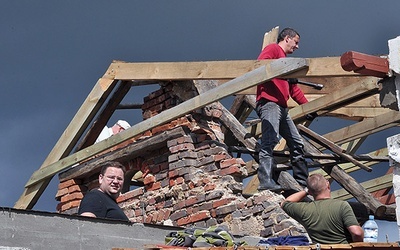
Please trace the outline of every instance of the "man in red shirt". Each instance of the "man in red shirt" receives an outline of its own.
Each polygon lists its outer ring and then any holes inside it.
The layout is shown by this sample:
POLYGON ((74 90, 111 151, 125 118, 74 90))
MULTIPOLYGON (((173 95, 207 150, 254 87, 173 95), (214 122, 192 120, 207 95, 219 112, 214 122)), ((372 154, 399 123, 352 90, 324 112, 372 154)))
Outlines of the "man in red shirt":
MULTIPOLYGON (((274 147, 279 143, 279 134, 285 139, 291 153, 290 158, 293 170, 293 177, 301 186, 306 187, 306 182, 308 175, 308 168, 304 156, 304 145, 301 137, 296 127, 288 113, 288 107, 287 102, 290 97, 299 104, 303 104, 308 102, 302 91, 297 84, 289 84, 288 80, 276 78, 257 86, 257 102, 256 111, 262 122, 262 127, 261 148, 259 154, 259 161, 258 176, 260 183, 258 190, 270 190, 276 192, 282 190, 281 186, 274 181, 273 176, 273 172, 275 165, 273 154, 274 147)), ((267 59, 276 59, 283 58, 292 53, 299 48, 300 35, 294 29, 286 28, 280 32, 277 42, 269 45, 264 48, 258 58, 258 60, 267 59)))

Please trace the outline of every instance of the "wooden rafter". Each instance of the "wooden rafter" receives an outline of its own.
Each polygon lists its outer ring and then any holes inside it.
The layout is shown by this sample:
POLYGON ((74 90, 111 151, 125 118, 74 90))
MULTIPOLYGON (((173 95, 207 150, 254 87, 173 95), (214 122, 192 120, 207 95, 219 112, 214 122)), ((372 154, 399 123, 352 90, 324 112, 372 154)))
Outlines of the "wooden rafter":
MULTIPOLYGON (((308 67, 308 60, 304 59, 288 58, 286 59, 270 60, 264 65, 250 72, 244 74, 214 89, 178 105, 140 123, 110 138, 104 140, 88 147, 71 155, 67 156, 91 121, 106 98, 103 98, 111 92, 110 84, 117 82, 116 77, 121 78, 117 80, 141 80, 142 78, 138 76, 131 75, 129 79, 124 78, 124 74, 118 74, 123 66, 120 62, 118 65, 112 64, 102 80, 98 82, 92 92, 95 96, 89 95, 66 131, 66 137, 60 138, 59 142, 63 145, 69 146, 64 150, 60 151, 57 144, 55 148, 60 153, 55 155, 51 154, 51 160, 43 164, 41 168, 33 173, 25 186, 25 191, 14 207, 27 209, 32 208, 51 179, 55 174, 91 157, 103 151, 129 139, 152 128, 177 118, 194 110, 243 90, 274 78, 288 75, 308 67)), ((184 76, 187 72, 187 67, 181 67, 182 63, 175 63, 175 67, 181 69, 180 73, 184 76)), ((187 65, 200 65, 205 66, 204 63, 183 63, 187 65)), ((138 70, 136 73, 140 74, 144 71, 138 70)), ((174 78, 187 79, 186 77, 181 78, 176 76, 174 78)), ((148 66, 155 66, 152 64, 145 64, 148 66)), ((147 79, 152 78, 148 76, 143 79, 147 79)), ((198 75, 194 78, 198 79, 198 75)))

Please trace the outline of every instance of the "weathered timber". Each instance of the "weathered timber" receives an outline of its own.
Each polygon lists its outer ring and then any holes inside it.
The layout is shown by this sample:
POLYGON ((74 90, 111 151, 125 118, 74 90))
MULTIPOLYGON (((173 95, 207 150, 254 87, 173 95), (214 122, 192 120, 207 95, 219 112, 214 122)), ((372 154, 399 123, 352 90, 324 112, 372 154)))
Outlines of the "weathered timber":
MULTIPOLYGON (((364 187, 367 191, 371 193, 380 190, 388 188, 393 186, 393 174, 388 174, 380 177, 376 178, 360 183, 360 185, 364 187)), ((332 191, 332 198, 336 199, 340 199, 345 200, 350 199, 354 197, 345 190, 341 189, 340 190, 332 191)))
MULTIPOLYGON (((117 81, 109 79, 100 78, 82 105, 77 112, 72 120, 59 139, 54 147, 40 167, 39 170, 44 169, 48 166, 56 162, 70 154, 73 148, 88 126, 91 121, 111 92, 117 81)), ((25 188, 24 191, 14 206, 15 208, 24 209, 31 209, 35 204, 49 183, 53 175, 50 175, 44 178, 40 178, 35 184, 25 188)))
MULTIPOLYGON (((236 117, 219 102, 218 103, 221 108, 222 114, 220 120, 226 128, 230 129, 229 130, 236 139, 249 149, 254 150, 256 149, 258 144, 255 138, 248 134, 247 130, 243 126, 236 118, 236 117)), ((218 85, 213 81, 207 81, 201 80, 199 81, 195 81, 195 85, 199 93, 201 94, 214 89, 218 85)))
POLYGON ((319 135, 313 131, 300 124, 297 126, 301 134, 306 135, 306 136, 315 141, 319 144, 329 149, 338 155, 342 158, 369 172, 373 170, 369 167, 360 162, 355 159, 350 155, 345 153, 345 150, 344 150, 339 146, 328 140, 322 136, 319 135))
POLYGON ((61 161, 56 162, 34 172, 25 187, 31 186, 44 179, 50 178, 55 174, 75 164, 83 161, 103 151, 129 139, 150 129, 165 123, 182 116, 194 110, 205 106, 242 90, 280 76, 285 76, 291 73, 307 67, 307 61, 303 59, 290 59, 286 58, 281 60, 275 60, 268 64, 219 86, 212 90, 188 100, 170 109, 166 110, 159 114, 141 122, 113 136, 88 147, 80 151, 66 157, 61 161))
POLYGON ((67 180, 90 175, 94 171, 98 170, 98 166, 107 161, 113 161, 124 162, 146 154, 147 152, 166 146, 167 140, 169 140, 180 137, 186 134, 183 127, 177 127, 172 129, 150 137, 135 142, 126 146, 104 154, 99 155, 99 156, 70 169, 67 171, 59 174, 59 178, 60 182, 67 180))
MULTIPOLYGON (((354 178, 349 175, 342 169, 336 164, 334 165, 326 165, 321 168, 328 174, 340 185, 356 198, 359 202, 363 204, 368 208, 375 213, 378 209, 385 210, 384 205, 377 200, 358 183, 354 178)), ((317 154, 321 152, 311 144, 305 141, 305 151, 309 153, 317 154)), ((325 160, 320 160, 323 161, 325 160)))

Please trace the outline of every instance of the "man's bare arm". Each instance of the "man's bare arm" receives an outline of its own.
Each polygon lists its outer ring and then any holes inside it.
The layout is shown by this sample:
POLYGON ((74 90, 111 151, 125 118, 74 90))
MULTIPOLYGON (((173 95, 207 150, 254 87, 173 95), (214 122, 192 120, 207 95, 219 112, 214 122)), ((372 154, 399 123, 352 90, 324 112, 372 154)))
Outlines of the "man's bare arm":
POLYGON ((354 226, 350 226, 347 228, 350 233, 352 237, 353 242, 363 242, 364 235, 364 231, 363 230, 360 226, 356 225, 352 225, 354 226))
POLYGON ((282 200, 281 206, 283 206, 283 205, 286 201, 293 202, 298 202, 302 200, 303 198, 307 196, 307 192, 305 190, 301 190, 301 191, 295 193, 289 196, 283 201, 282 200))

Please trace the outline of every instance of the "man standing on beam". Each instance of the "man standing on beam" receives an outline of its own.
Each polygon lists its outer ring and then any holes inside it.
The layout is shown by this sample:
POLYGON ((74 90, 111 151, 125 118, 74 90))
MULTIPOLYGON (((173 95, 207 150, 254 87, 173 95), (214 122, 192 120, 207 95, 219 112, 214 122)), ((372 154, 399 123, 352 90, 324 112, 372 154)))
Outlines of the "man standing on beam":
MULTIPOLYGON (((278 136, 280 135, 285 139, 290 151, 290 158, 293 170, 293 178, 303 187, 307 186, 308 169, 304 154, 304 146, 303 141, 293 121, 289 115, 287 102, 290 97, 300 105, 308 102, 302 91, 296 83, 290 84, 287 80, 275 78, 270 81, 261 84, 257 86, 256 107, 256 111, 262 122, 262 127, 261 148, 259 154, 259 159, 258 178, 260 183, 258 189, 259 191, 268 190, 275 192, 280 192, 283 188, 273 180, 273 171, 276 166, 273 156, 273 151, 279 140, 278 136)), ((300 34, 292 28, 284 28, 278 36, 277 43, 270 44, 264 48, 258 58, 258 60, 267 59, 276 59, 283 58, 292 53, 299 48, 300 34)))

